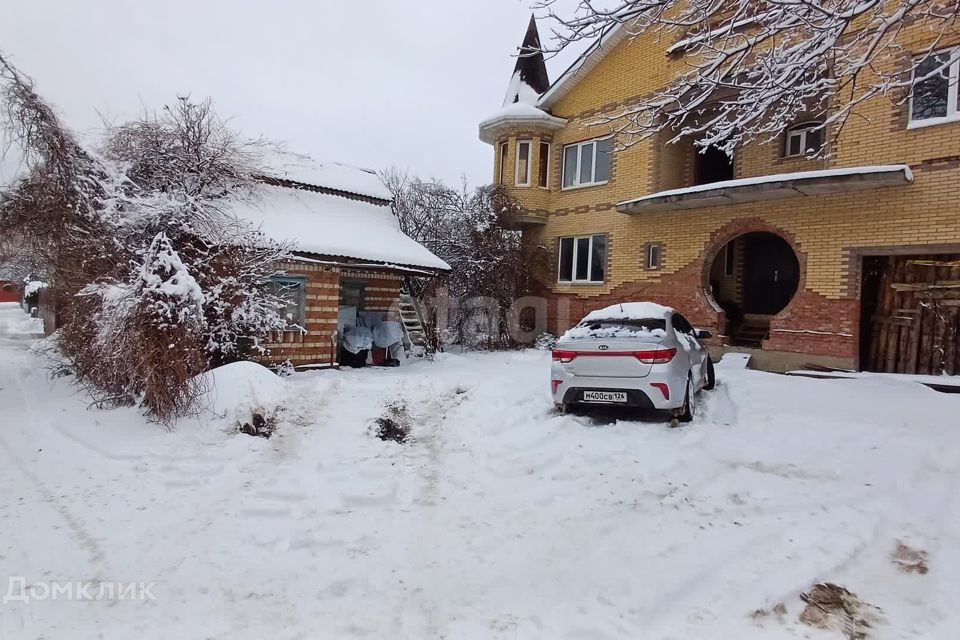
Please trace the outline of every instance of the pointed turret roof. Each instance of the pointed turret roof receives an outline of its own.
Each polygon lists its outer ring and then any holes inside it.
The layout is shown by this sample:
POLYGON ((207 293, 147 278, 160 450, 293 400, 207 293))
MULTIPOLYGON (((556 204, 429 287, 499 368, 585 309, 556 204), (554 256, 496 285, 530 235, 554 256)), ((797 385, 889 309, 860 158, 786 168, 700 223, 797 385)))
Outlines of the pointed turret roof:
POLYGON ((523 41, 520 47, 516 64, 504 101, 504 106, 519 102, 534 104, 539 96, 547 90, 550 85, 535 18, 536 16, 532 15, 523 41))

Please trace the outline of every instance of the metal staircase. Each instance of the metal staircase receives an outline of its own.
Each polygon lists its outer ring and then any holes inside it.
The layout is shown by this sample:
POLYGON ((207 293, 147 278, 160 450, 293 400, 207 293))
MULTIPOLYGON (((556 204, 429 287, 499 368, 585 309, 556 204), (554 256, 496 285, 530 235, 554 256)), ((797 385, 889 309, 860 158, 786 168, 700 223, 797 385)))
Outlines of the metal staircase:
POLYGON ((404 336, 404 345, 407 352, 420 357, 426 353, 427 346, 426 335, 423 325, 420 307, 415 298, 405 291, 401 291, 399 298, 399 307, 404 336))

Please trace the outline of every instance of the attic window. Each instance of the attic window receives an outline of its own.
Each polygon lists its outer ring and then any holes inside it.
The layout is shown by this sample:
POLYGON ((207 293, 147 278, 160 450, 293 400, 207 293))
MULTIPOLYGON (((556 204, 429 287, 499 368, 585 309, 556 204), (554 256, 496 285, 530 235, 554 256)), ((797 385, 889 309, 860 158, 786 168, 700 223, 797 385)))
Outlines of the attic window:
POLYGON ((784 152, 784 157, 795 157, 815 154, 820 151, 823 145, 823 131, 821 122, 809 122, 795 126, 788 130, 784 152))

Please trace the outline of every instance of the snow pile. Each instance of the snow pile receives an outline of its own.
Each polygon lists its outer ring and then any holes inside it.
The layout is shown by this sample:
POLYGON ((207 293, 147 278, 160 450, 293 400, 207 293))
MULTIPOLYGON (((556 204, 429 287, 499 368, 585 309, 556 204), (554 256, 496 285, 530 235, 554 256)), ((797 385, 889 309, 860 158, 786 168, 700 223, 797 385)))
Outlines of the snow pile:
POLYGON ((648 302, 629 302, 616 304, 590 312, 584 317, 582 322, 604 320, 616 320, 620 319, 633 320, 656 319, 666 319, 673 309, 656 303, 648 302))
POLYGON ((284 380, 262 365, 248 361, 239 361, 216 368, 198 376, 199 387, 205 391, 205 397, 199 401, 198 405, 230 420, 247 421, 254 411, 270 413, 276 410, 285 392, 284 380))
POLYGON ((449 270, 449 265, 400 230, 399 224, 390 207, 301 189, 262 185, 258 190, 258 197, 253 200, 238 201, 230 210, 238 219, 248 222, 275 241, 291 244, 293 250, 329 256, 344 257, 432 269, 449 270))

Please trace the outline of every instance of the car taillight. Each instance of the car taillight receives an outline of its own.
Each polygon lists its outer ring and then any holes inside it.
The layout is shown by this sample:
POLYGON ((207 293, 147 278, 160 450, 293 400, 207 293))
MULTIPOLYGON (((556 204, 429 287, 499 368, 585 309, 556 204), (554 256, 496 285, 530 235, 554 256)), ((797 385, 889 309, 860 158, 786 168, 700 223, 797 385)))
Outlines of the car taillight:
POLYGON ((551 383, 551 390, 552 394, 556 394, 557 390, 557 388, 564 382, 561 380, 552 380, 551 383))
POLYGON ((566 363, 571 361, 578 355, 576 351, 556 349, 552 351, 552 360, 558 360, 561 362, 566 363))
POLYGON ((677 353, 677 348, 670 348, 666 349, 648 350, 634 352, 634 356, 641 362, 647 364, 660 364, 670 362, 677 353))

